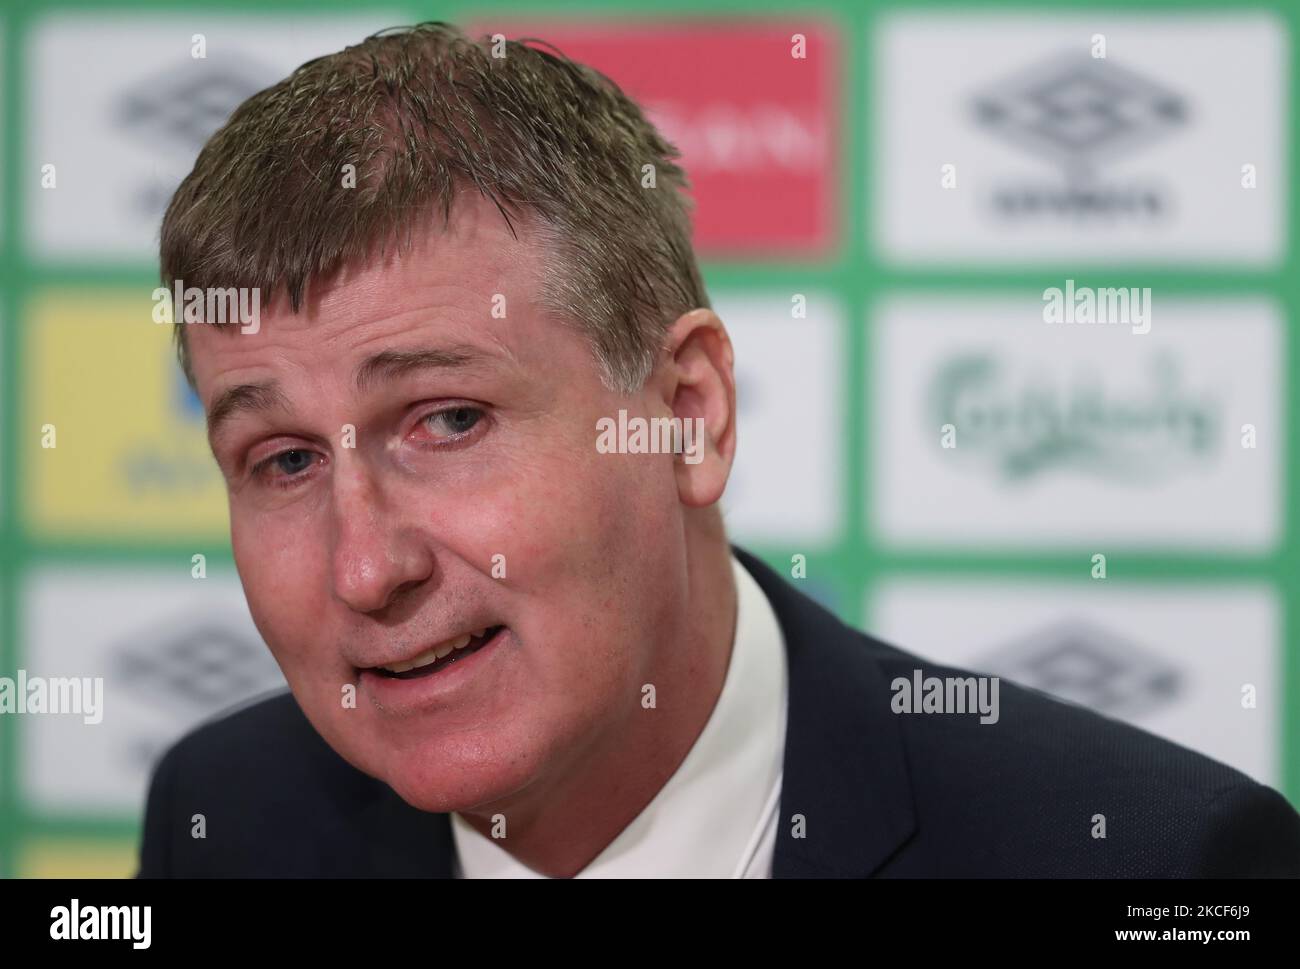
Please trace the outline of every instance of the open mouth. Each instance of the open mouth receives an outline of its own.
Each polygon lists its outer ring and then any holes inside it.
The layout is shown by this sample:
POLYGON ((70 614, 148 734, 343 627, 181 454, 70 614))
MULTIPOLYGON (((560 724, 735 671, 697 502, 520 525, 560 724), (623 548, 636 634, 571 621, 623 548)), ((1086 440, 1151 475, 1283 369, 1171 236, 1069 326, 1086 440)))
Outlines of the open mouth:
POLYGON ((414 679, 430 676, 463 659, 493 642, 506 627, 498 625, 471 633, 466 633, 438 644, 409 661, 371 668, 371 672, 387 678, 402 679, 414 679))

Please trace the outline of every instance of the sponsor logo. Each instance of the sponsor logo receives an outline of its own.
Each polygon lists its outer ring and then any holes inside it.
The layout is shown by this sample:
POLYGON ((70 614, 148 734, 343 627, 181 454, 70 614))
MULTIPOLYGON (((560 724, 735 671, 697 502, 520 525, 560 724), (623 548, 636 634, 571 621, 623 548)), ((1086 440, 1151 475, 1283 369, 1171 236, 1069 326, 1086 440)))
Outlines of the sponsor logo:
MULTIPOLYGON (((152 152, 159 151, 188 166, 211 135, 223 124, 233 110, 248 97, 280 79, 272 68, 238 56, 228 55, 212 59, 185 59, 120 91, 111 114, 127 140, 152 152)), ((176 179, 147 177, 127 193, 140 217, 160 218, 176 187, 176 179)))
POLYGON ((1183 386, 1178 359, 1168 352, 1152 357, 1143 386, 1124 388, 1111 387, 1095 373, 1082 372, 1069 382, 1029 370, 1013 378, 993 354, 970 352, 943 360, 930 384, 926 427, 952 425, 959 429, 959 445, 951 452, 959 459, 973 459, 994 466, 1005 480, 1024 480, 1063 470, 1133 482, 1154 483, 1203 465, 1215 455, 1222 405, 1209 392, 1197 392, 1183 386))
MULTIPOLYGON (((248 632, 217 615, 174 620, 171 624, 152 624, 148 630, 120 641, 110 649, 113 679, 147 708, 171 710, 177 722, 191 723, 224 710, 279 684, 279 672, 265 645, 248 632)), ((143 733, 130 739, 128 756, 139 765, 151 765, 170 738, 143 733)))
POLYGON ((1227 10, 1217 13, 1107 14, 1105 26, 1081 12, 1031 16, 1025 11, 946 11, 943 17, 900 11, 881 16, 872 30, 873 96, 869 212, 873 243, 891 263, 935 266, 974 265, 1231 265, 1277 268, 1287 252, 1289 180, 1264 175, 1288 170, 1290 36, 1286 22, 1269 10, 1227 10))
POLYGON ((993 670, 1010 680, 1109 715, 1125 719, 1138 719, 1181 699, 1187 691, 1186 675, 1162 657, 1099 626, 1078 620, 1068 620, 1029 636, 980 660, 978 666, 993 670))
POLYGON ((1109 59, 1067 51, 974 96, 970 109, 977 124, 992 135, 1055 164, 1063 176, 1059 182, 1007 181, 992 188, 991 209, 1005 220, 1156 220, 1173 205, 1167 190, 1154 180, 1103 180, 1099 171, 1104 162, 1176 133, 1189 122, 1190 109, 1184 97, 1109 59))
POLYGON ((145 265, 157 263, 159 218, 205 141, 247 97, 282 79, 303 62, 341 48, 402 19, 391 10, 369 9, 364 15, 301 17, 267 10, 250 17, 221 14, 191 24, 183 15, 115 10, 97 14, 90 8, 49 13, 33 20, 26 45, 24 88, 30 103, 24 157, 40 170, 41 189, 23 194, 27 247, 35 258, 88 264, 145 265), (94 83, 85 83, 82 73, 93 68, 94 83))
MULTIPOLYGON (((999 676, 1008 692, 1015 684, 1137 726, 1233 766, 1266 783, 1275 783, 1282 763, 1285 683, 1276 675, 1286 651, 1284 590, 1268 582, 1143 581, 1132 579, 1041 581, 1030 569, 993 578, 948 574, 886 579, 868 586, 865 614, 874 634, 941 666, 999 676)), ((1005 722, 1012 720, 1013 706, 1008 698, 1005 722)))
POLYGON ((921 296, 913 294, 884 300, 872 315, 868 383, 871 401, 869 524, 888 542, 988 549, 1019 547, 1153 548, 1272 549, 1282 535, 1286 339, 1283 317, 1274 301, 1258 298, 1162 300, 1161 325, 1136 341, 1126 327, 1045 325, 1031 298, 1002 299, 970 295, 921 296))
POLYGON ((644 108, 647 116, 680 152, 695 205, 692 217, 694 247, 701 255, 794 254, 821 255, 833 245, 837 231, 838 175, 836 170, 839 78, 837 31, 806 19, 786 24, 768 21, 744 25, 676 23, 627 26, 618 23, 526 22, 503 20, 470 24, 471 33, 502 33, 509 37, 541 37, 568 56, 607 75, 644 108))
POLYGON ((40 534, 71 534, 83 538, 109 537, 228 540, 225 486, 208 446, 201 407, 184 385, 172 348, 170 328, 150 324, 148 290, 135 297, 110 292, 47 296, 33 304, 24 343, 27 411, 58 434, 51 448, 34 443, 23 461, 25 514, 33 529, 40 534))
MULTIPOLYGON (((55 567, 35 569, 23 584, 26 667, 89 670, 103 675, 107 710, 101 726, 90 728, 70 717, 14 718, 30 770, 26 790, 29 802, 52 815, 131 817, 142 802, 152 765, 176 739, 201 722, 286 686, 282 675, 257 631, 232 566, 212 563, 213 571, 200 581, 187 568, 55 567)), ((101 861, 105 867, 117 864, 112 852, 101 861)), ((49 857, 48 865, 61 865, 59 858, 49 857)))

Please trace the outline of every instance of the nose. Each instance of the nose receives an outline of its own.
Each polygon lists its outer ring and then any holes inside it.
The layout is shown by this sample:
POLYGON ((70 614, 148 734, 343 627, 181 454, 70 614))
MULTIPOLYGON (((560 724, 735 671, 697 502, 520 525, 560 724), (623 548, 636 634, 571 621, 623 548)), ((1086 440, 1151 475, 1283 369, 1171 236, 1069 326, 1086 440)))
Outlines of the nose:
POLYGON ((353 610, 362 613, 375 613, 387 608, 404 592, 425 582, 433 574, 434 558, 426 543, 420 541, 418 530, 407 527, 396 512, 385 502, 382 490, 366 470, 358 467, 336 474, 333 484, 334 547, 332 551, 334 594, 353 610))

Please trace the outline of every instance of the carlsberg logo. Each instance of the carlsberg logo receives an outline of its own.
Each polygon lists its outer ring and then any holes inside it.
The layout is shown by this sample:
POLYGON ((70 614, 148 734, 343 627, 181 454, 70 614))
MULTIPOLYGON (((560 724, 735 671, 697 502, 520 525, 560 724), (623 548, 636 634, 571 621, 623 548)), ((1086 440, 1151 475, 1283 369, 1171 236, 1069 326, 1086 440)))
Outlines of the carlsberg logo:
POLYGON ((1152 354, 1144 377, 1133 384, 1081 367, 1068 377, 1031 361, 1003 364, 999 358, 979 352, 950 357, 940 366, 929 388, 928 422, 960 428, 960 442, 953 454, 958 458, 993 462, 1010 481, 1037 477, 1049 470, 1070 470, 1117 480, 1153 482, 1185 469, 1199 467, 1214 454, 1223 406, 1212 394, 1185 386, 1175 355, 1152 354))

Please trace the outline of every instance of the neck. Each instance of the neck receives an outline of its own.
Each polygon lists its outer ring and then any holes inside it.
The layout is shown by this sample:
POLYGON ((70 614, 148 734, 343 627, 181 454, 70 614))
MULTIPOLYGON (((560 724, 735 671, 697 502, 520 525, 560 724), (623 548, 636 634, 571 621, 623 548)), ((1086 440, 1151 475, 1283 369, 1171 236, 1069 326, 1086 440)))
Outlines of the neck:
POLYGON ((716 509, 692 510, 697 519, 688 524, 686 554, 688 596, 684 613, 673 634, 662 640, 647 673, 658 697, 672 699, 665 709, 638 709, 583 754, 566 776, 531 788, 507 805, 483 806, 461 816, 486 837, 490 837, 492 814, 503 813, 509 818, 509 838, 501 843, 519 862, 548 877, 572 877, 588 865, 645 809, 680 766, 709 720, 725 681, 735 634, 737 597, 728 542, 716 509))

